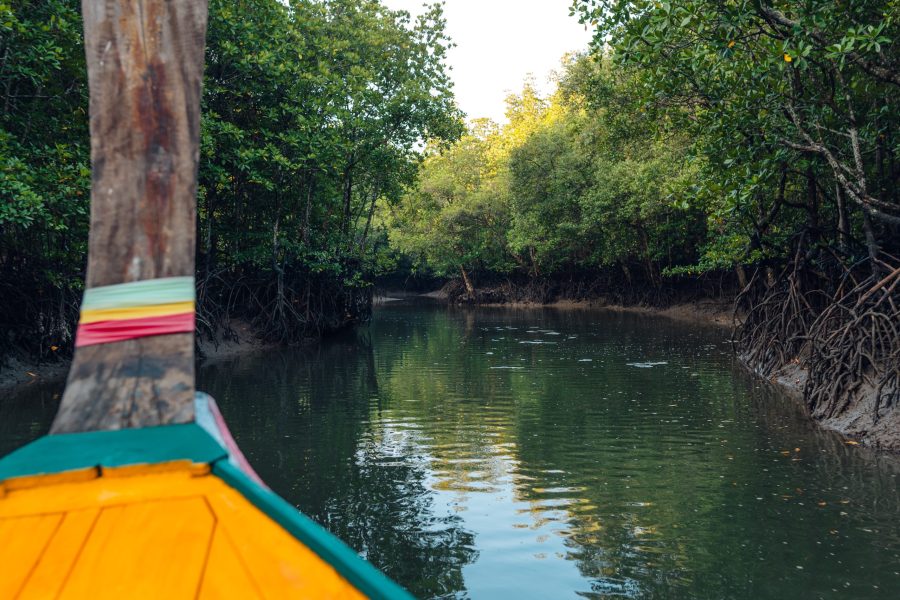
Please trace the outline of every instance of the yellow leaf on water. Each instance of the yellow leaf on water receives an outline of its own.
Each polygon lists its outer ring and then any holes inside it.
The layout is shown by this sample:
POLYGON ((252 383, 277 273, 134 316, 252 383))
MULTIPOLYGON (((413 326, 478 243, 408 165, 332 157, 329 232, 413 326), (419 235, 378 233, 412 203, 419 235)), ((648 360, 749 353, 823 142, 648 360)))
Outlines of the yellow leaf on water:
POLYGON ((54 352, 58 350, 58 346, 53 345, 51 346, 50 347, 51 351, 55 351, 54 352))
POLYGON ((847 445, 859 445, 859 442, 854 440, 846 440, 844 443, 847 445))

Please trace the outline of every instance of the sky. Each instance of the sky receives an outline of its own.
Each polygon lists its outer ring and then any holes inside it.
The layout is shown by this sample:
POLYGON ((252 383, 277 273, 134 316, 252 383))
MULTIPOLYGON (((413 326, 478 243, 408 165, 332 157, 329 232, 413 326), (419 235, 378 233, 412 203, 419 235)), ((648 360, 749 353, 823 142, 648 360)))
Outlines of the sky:
MULTIPOLYGON (((448 59, 455 85, 454 89, 460 108, 471 118, 488 117, 504 123, 505 98, 508 94, 519 91, 528 74, 533 74, 539 89, 548 93, 554 87, 549 81, 552 71, 557 70, 564 54, 585 49, 592 35, 569 14, 570 0, 445 0, 445 12, 448 33, 457 46, 449 51, 448 59)), ((424 0, 381 0, 388 8, 406 10, 416 16, 424 0)))

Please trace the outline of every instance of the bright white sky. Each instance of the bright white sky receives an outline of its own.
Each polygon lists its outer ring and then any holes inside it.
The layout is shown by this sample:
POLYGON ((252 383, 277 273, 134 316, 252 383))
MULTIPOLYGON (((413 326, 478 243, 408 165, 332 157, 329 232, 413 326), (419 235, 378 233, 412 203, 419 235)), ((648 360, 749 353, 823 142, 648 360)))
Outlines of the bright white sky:
MULTIPOLYGON (((448 33, 456 45, 448 54, 458 104, 469 118, 488 117, 504 123, 505 98, 509 93, 519 91, 528 73, 533 74, 540 89, 547 92, 554 88, 549 82, 550 73, 557 69, 564 54, 586 49, 592 35, 569 14, 570 0, 445 0, 445 13, 448 33)), ((408 10, 415 18, 424 0, 381 0, 385 5, 394 10, 408 10)))

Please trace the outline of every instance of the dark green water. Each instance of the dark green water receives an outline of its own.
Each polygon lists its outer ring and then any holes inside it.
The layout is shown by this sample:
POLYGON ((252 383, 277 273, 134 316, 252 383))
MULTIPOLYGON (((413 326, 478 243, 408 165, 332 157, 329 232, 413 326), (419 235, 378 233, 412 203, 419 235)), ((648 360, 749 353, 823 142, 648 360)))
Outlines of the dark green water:
MULTIPOLYGON (((420 597, 525 598, 900 598, 900 458, 849 446, 805 420, 793 402, 773 393, 733 364, 724 332, 648 317, 599 312, 487 309, 472 311, 394 304, 378 309, 372 325, 312 349, 280 351, 213 364, 200 370, 200 387, 216 397, 237 440, 262 477, 277 491, 420 597)), ((34 389, 0 404, 0 452, 41 434, 55 409, 57 386, 34 389)))

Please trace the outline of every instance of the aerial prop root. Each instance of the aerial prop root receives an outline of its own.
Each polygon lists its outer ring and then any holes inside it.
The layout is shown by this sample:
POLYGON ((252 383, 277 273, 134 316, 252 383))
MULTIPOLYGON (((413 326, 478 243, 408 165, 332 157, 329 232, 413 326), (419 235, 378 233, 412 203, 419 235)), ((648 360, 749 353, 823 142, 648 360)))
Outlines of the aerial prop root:
MULTIPOLYGON (((863 386, 870 387, 875 400, 871 417, 877 423, 886 410, 895 406, 900 395, 900 315, 898 293, 900 289, 900 266, 884 274, 881 270, 875 271, 857 283, 848 291, 839 290, 828 307, 817 318, 809 332, 809 376, 804 394, 808 407, 816 418, 832 418, 841 414, 849 407, 856 392, 863 386)), ((886 256, 886 264, 900 265, 895 258, 886 256)))
POLYGON ((367 318, 372 305, 368 288, 355 288, 344 286, 341 278, 291 271, 280 274, 264 270, 224 269, 198 277, 197 314, 198 334, 214 343, 221 338, 238 341, 239 337, 232 325, 237 321, 246 322, 255 335, 270 342, 292 344, 367 318))
POLYGON ((816 419, 830 419, 844 414, 861 392, 874 397, 871 418, 875 423, 897 404, 900 390, 900 259, 882 253, 875 264, 869 259, 848 266, 839 260, 832 261, 832 272, 838 271, 831 284, 820 275, 815 276, 795 262, 774 278, 766 278, 759 268, 735 302, 735 314, 744 313, 743 321, 736 325, 732 340, 736 351, 743 361, 764 377, 772 378, 782 374, 792 365, 806 368, 808 372, 803 392, 806 405, 816 419))

